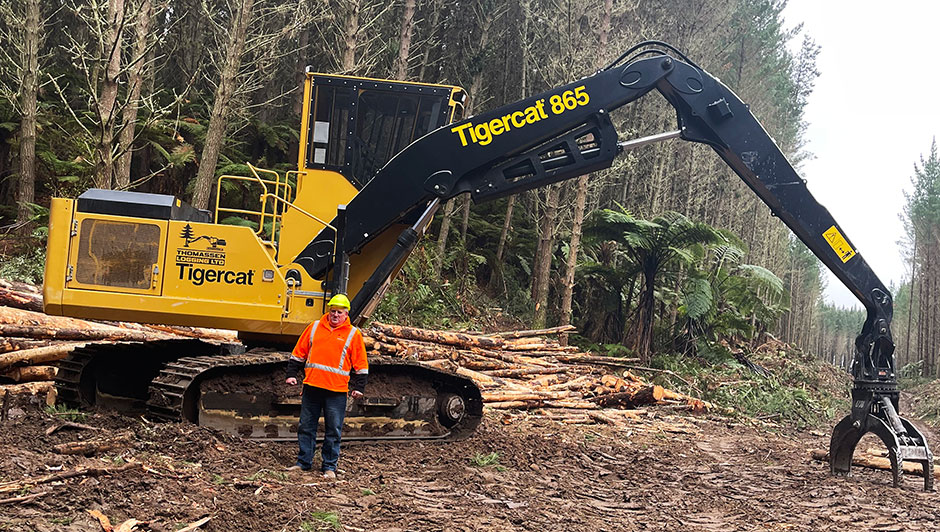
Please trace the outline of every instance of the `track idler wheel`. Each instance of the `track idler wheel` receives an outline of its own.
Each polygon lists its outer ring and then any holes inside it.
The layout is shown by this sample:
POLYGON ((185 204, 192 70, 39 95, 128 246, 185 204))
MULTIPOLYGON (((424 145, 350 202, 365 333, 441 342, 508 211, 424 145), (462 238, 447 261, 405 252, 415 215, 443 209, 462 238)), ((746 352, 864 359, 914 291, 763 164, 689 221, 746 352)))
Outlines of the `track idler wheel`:
POLYGON ((891 465, 894 487, 899 487, 903 474, 903 464, 905 460, 921 463, 923 470, 925 491, 933 491, 933 458, 922 433, 906 419, 895 415, 904 429, 896 432, 888 420, 876 415, 868 414, 866 421, 854 421, 851 416, 847 416, 840 421, 833 430, 829 452, 831 474, 839 476, 847 476, 851 468, 854 451, 864 433, 871 432, 878 436, 886 446, 891 465))
POLYGON ((457 425, 463 418, 466 413, 467 409, 464 399, 459 395, 451 393, 443 393, 438 398, 438 403, 437 407, 440 423, 445 427, 449 429, 457 425))

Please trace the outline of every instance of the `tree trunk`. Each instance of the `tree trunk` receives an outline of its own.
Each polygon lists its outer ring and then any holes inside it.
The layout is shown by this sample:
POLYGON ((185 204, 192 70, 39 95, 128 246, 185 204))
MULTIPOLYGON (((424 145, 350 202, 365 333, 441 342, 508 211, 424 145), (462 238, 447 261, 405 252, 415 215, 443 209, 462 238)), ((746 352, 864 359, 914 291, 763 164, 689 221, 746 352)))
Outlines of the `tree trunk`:
POLYGON ((907 328, 905 338, 905 347, 904 351, 907 359, 907 364, 916 361, 911 355, 911 333, 913 310, 913 306, 916 272, 917 248, 916 229, 914 233, 912 248, 913 246, 911 261, 911 275, 908 292, 909 301, 908 304, 907 328))
POLYGON ((404 10, 401 22, 399 51, 394 72, 393 79, 406 80, 408 72, 408 62, 413 31, 416 0, 404 0, 404 10))
POLYGON ((501 231, 492 272, 490 280, 490 288, 495 290, 497 285, 503 281, 504 270, 503 267, 503 257, 511 225, 516 195, 512 195, 508 199, 504 223, 501 231))
POLYGON ((503 256, 508 238, 509 233, 511 229, 514 206, 516 195, 513 195, 508 198, 506 212, 503 226, 498 244, 496 256, 497 263, 503 261, 503 256))
POLYGON ((452 198, 445 203, 443 216, 437 240, 437 257, 435 258, 434 267, 435 278, 439 279, 441 274, 445 256, 447 240, 454 209, 455 198, 452 198))
POLYGON ((200 209, 208 209, 212 185, 214 181, 216 167, 221 149, 228 116, 237 81, 238 74, 245 45, 247 31, 252 14, 253 0, 241 0, 233 20, 231 37, 226 50, 225 59, 215 97, 203 151, 196 180, 193 202, 193 206, 200 209))
MULTIPOLYGON (((571 320, 573 290, 575 278, 575 274, 584 218, 589 175, 583 175, 578 178, 570 241, 564 280, 562 289, 560 326, 569 325, 571 320)), ((568 335, 564 333, 560 339, 563 345, 567 345, 568 335)))
POLYGON ((356 65, 356 55, 358 43, 358 35, 360 28, 360 23, 359 19, 361 7, 361 0, 350 0, 348 6, 349 11, 344 26, 344 48, 341 67, 344 73, 352 73, 356 65))
POLYGON ((124 21, 124 0, 109 0, 107 40, 103 43, 102 56, 107 58, 107 64, 101 84, 98 109, 99 124, 101 129, 97 148, 96 159, 95 181, 96 187, 110 189, 114 183, 115 169, 112 148, 114 134, 115 116, 118 88, 118 78, 121 68, 121 49, 124 21))
POLYGON ((417 79, 423 82, 428 82, 427 78, 428 72, 431 66, 430 61, 430 51, 438 45, 435 42, 435 37, 438 33, 438 25, 440 17, 441 3, 439 0, 431 0, 431 15, 428 26, 428 37, 427 41, 424 45, 424 50, 417 79))
POLYGON ((306 52, 309 45, 310 34, 312 30, 308 26, 300 31, 300 40, 298 45, 297 62, 295 67, 296 71, 296 90, 298 91, 293 101, 292 111, 294 115, 300 116, 303 110, 304 96, 305 69, 307 65, 308 57, 306 52))
MULTIPOLYGON (((583 224, 589 179, 589 175, 579 176, 576 187, 575 209, 573 215, 571 235, 564 279, 562 288, 560 325, 567 325, 571 323, 572 302, 574 282, 583 224)), ((605 0, 604 7, 600 22, 600 32, 596 57, 600 60, 604 55, 608 45, 612 7, 612 0, 605 0)), ((567 345, 569 335, 563 334, 560 338, 562 345, 567 345)))
POLYGON ((646 268, 643 273, 644 277, 644 292, 641 298, 638 319, 638 332, 636 342, 636 350, 640 358, 642 366, 649 363, 651 350, 653 322, 653 311, 655 303, 655 283, 656 269, 646 268))
POLYGON ((21 233, 29 233, 31 229, 29 222, 33 213, 31 206, 35 199, 37 109, 39 38, 41 29, 40 8, 40 0, 27 0, 24 33, 23 57, 21 57, 22 71, 20 93, 21 97, 22 115, 20 132, 19 177, 17 192, 17 225, 21 233))
POLYGON ((131 59, 133 63, 128 78, 129 93, 122 117, 123 128, 120 133, 119 138, 120 153, 117 166, 116 177, 116 188, 123 190, 128 189, 130 185, 131 165, 133 150, 133 145, 136 129, 136 121, 140 103, 140 98, 143 82, 143 71, 146 66, 146 59, 148 48, 148 40, 153 7, 152 0, 143 0, 141 5, 135 33, 136 40, 134 54, 131 59))
POLYGON ((540 223, 541 231, 537 249, 533 271, 533 279, 532 296, 535 303, 535 314, 533 324, 535 328, 545 327, 547 315, 547 306, 550 278, 550 272, 556 227, 557 215, 560 191, 560 187, 552 184, 547 191, 546 206, 540 223))
POLYGON ((465 244, 468 227, 470 207, 472 202, 469 194, 464 194, 462 201, 462 212, 460 236, 460 243, 462 247, 465 244))

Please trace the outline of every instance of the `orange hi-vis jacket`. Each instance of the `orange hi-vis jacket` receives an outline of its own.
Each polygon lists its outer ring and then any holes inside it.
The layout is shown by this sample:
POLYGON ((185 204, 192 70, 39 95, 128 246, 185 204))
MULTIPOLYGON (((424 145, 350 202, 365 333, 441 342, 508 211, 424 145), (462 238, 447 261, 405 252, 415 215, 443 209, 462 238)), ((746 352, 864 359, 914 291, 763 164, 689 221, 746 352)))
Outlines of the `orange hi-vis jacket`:
POLYGON ((358 328, 352 326, 348 318, 336 328, 331 327, 327 313, 318 321, 310 324, 300 336, 290 358, 291 364, 301 364, 305 367, 303 383, 315 387, 338 392, 347 392, 349 388, 350 372, 354 371, 356 375, 365 377, 368 373, 368 364, 363 337, 358 328))

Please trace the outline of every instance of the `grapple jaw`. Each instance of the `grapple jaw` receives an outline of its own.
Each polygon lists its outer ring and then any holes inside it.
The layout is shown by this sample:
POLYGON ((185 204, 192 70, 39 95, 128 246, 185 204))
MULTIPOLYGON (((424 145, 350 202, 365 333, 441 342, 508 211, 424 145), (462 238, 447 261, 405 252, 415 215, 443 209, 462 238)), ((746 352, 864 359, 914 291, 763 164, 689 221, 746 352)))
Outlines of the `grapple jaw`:
MULTIPOLYGON (((891 466, 894 486, 899 487, 903 473, 904 460, 922 464, 925 491, 933 491, 933 458, 923 434, 911 422, 897 415, 896 402, 888 396, 856 388, 853 392, 853 413, 840 421, 833 430, 829 452, 831 474, 845 477, 850 472, 854 451, 859 441, 869 431, 878 436, 886 446, 891 466)), ((895 399, 898 392, 894 392, 895 399)))

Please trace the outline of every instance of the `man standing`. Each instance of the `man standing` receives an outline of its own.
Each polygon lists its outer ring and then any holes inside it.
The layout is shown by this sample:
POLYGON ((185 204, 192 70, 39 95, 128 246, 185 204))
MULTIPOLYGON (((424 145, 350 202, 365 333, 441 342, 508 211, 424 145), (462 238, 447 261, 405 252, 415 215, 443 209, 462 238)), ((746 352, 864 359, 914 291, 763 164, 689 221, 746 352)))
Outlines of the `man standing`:
POLYGON ((341 430, 345 414, 348 393, 355 399, 363 395, 368 375, 368 365, 363 338, 359 329, 351 325, 348 315, 351 304, 345 295, 337 294, 327 303, 328 313, 318 321, 311 323, 300 336, 288 363, 286 383, 292 386, 297 384, 296 375, 303 366, 304 372, 301 411, 298 429, 298 441, 299 449, 296 464, 287 469, 311 470, 315 448, 317 428, 322 410, 324 421, 324 440, 321 448, 322 464, 321 469, 324 478, 334 479, 340 450, 341 430))

